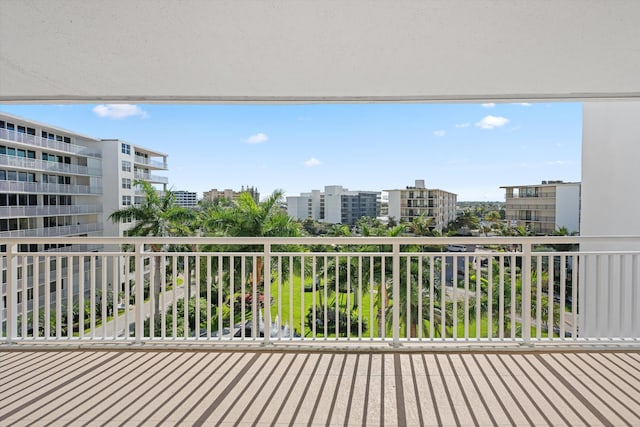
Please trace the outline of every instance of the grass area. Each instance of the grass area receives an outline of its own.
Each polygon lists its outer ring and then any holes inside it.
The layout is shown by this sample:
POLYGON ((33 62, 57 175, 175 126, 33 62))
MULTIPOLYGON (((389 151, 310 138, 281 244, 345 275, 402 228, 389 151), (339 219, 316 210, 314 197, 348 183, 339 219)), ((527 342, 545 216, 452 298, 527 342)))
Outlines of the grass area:
MULTIPOLYGON (((273 320, 278 314, 282 325, 287 324, 298 332, 304 331, 301 335, 312 336, 312 331, 306 320, 306 316, 313 304, 315 294, 315 304, 319 306, 324 299, 324 290, 312 291, 312 278, 307 278, 304 285, 302 285, 300 276, 294 275, 292 279, 283 280, 281 284, 273 283, 271 287, 272 304, 271 311, 273 320)), ((378 337, 378 331, 377 310, 374 303, 371 311, 371 293, 365 292, 362 298, 361 311, 363 323, 374 330, 372 336, 370 328, 363 332, 363 337, 378 337)), ((464 310, 464 302, 459 301, 457 305, 458 320, 456 330, 458 338, 465 337, 464 310)), ((473 339, 477 337, 477 319, 474 311, 468 315, 468 336, 473 339)), ((480 318, 480 338, 488 337, 489 324, 487 315, 480 318)), ((453 337, 454 335, 451 318, 448 322, 447 337, 453 337)), ((434 325, 435 336, 439 337, 441 333, 441 325, 434 325)), ((323 337, 324 327, 317 327, 316 337, 323 337)), ((422 336, 427 337, 429 333, 429 325, 426 321, 422 336)), ((498 333, 498 327, 494 321, 492 336, 496 337, 498 333)), ((347 303, 346 292, 340 295, 342 305, 347 303)), ((504 333, 509 336, 511 329, 510 325, 504 325, 504 333)), ((427 306, 423 311, 423 318, 427 318, 430 314, 427 306)), ((328 331, 328 337, 335 337, 335 327, 328 331)), ((536 337, 537 329, 531 326, 531 337, 536 337)), ((327 290, 328 301, 333 301, 332 292, 327 290)), ((401 337, 406 336, 406 328, 402 327, 400 333, 401 337)), ((541 337, 546 338, 549 334, 545 329, 541 333, 541 337)), ((327 309, 335 313, 335 303, 327 309)), ((521 328, 518 323, 516 333, 519 337, 521 328)), ((356 295, 350 294, 352 304, 356 295)), ((391 331, 387 331, 387 336, 391 335, 391 331)), ((505 309, 505 315, 509 313, 505 309)), ((553 336, 558 337, 557 332, 553 336)))

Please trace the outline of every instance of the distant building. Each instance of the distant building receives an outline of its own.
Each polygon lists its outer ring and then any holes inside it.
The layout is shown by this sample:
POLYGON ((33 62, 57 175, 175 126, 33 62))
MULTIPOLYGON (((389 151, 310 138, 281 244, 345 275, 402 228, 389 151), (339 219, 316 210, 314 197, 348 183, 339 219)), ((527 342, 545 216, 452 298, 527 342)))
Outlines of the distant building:
POLYGON ((580 214, 580 201, 581 183, 577 182, 549 181, 543 181, 537 185, 502 186, 506 192, 506 220, 512 225, 527 227, 529 231, 539 234, 550 234, 558 228, 564 227, 570 232, 579 232, 580 214))
POLYGON ((354 225, 361 217, 370 217, 374 218, 379 215, 380 207, 379 201, 381 193, 374 191, 351 191, 339 185, 325 186, 324 191, 314 190, 308 193, 302 193, 298 196, 287 196, 287 212, 290 217, 301 220, 309 218, 323 222, 339 224, 354 225))
POLYGON ((455 219, 456 213, 457 194, 438 189, 426 189, 424 180, 416 180, 414 186, 409 186, 404 189, 385 190, 388 194, 388 210, 389 218, 393 218, 398 221, 409 222, 422 215, 426 218, 433 218, 434 222, 434 229, 441 232, 449 223, 455 219))
POLYGON ((257 204, 260 200, 260 194, 257 188, 248 186, 246 188, 242 186, 240 191, 235 191, 231 189, 218 190, 214 188, 211 190, 203 193, 203 199, 207 200, 212 202, 218 199, 235 200, 242 192, 248 192, 257 204))
POLYGON ((179 190, 173 192, 176 197, 176 205, 187 208, 192 208, 197 206, 197 192, 192 192, 179 190))

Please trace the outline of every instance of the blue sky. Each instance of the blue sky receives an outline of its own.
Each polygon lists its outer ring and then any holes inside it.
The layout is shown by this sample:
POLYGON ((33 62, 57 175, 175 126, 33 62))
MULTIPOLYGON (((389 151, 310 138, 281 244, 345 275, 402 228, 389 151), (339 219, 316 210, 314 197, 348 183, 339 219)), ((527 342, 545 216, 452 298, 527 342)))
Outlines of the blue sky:
POLYGON ((424 178, 427 187, 444 189, 458 194, 458 200, 504 200, 504 191, 498 188, 502 185, 534 184, 542 180, 580 181, 582 116, 580 103, 492 104, 382 104, 240 105, 87 105, 0 105, 2 111, 99 138, 116 138, 168 153, 170 186, 175 190, 202 191, 255 185, 264 197, 275 189, 283 189, 289 196, 330 185, 342 185, 352 190, 377 190, 402 188, 424 178))

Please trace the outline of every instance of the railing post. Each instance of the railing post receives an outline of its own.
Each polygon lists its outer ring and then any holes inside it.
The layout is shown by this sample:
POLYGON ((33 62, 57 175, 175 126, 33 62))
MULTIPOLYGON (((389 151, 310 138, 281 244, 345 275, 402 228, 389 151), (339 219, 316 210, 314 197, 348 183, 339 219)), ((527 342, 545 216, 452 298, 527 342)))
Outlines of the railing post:
POLYGON ((528 242, 524 242, 522 245, 523 253, 522 290, 523 293, 522 298, 522 314, 521 314, 523 326, 522 334, 525 345, 531 345, 531 279, 532 257, 532 244, 528 242))
POLYGON ((135 305, 136 315, 136 331, 135 342, 141 345, 144 332, 144 319, 145 321, 144 311, 144 244, 137 242, 135 245, 136 285, 135 289, 136 293, 135 299, 136 303, 135 305))
POLYGON ((271 345, 271 339, 270 341, 271 331, 270 333, 271 321, 270 305, 271 295, 270 289, 271 281, 271 243, 264 243, 264 258, 263 267, 264 271, 263 275, 264 283, 264 303, 263 301, 264 309, 264 345, 271 345))
POLYGON ((399 342, 400 335, 400 295, 399 297, 400 289, 400 243, 393 243, 392 268, 393 269, 392 290, 393 304, 392 308, 393 338, 392 347, 400 347, 400 340, 399 342))
POLYGON ((17 338, 17 325, 18 307, 17 294, 18 286, 17 282, 18 278, 17 273, 17 266, 18 262, 17 257, 18 247, 14 244, 7 244, 7 272, 6 295, 6 327, 7 341, 10 343, 14 343, 17 338))

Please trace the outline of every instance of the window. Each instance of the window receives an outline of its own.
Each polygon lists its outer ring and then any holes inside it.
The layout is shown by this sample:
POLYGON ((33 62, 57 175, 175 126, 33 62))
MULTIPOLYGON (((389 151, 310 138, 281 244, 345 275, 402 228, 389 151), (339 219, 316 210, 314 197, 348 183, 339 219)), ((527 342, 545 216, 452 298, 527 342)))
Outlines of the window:
POLYGON ((131 155, 131 146, 128 144, 122 143, 121 146, 121 150, 123 154, 131 155))
POLYGON ((125 206, 130 206, 131 204, 131 196, 122 196, 122 205, 125 206))
POLYGON ((131 179, 129 178, 122 178, 122 188, 125 189, 131 189, 131 179))
POLYGON ((129 172, 131 172, 131 162, 123 160, 122 163, 122 171, 129 172))

